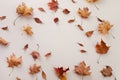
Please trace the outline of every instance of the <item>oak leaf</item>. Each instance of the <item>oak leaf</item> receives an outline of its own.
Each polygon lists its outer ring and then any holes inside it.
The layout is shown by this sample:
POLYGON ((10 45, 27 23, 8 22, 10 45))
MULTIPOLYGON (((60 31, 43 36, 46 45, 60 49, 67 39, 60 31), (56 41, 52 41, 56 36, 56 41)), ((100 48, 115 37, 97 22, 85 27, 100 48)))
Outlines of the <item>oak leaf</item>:
POLYGON ((114 25, 111 25, 109 21, 105 21, 101 22, 98 26, 98 30, 101 34, 105 35, 109 34, 109 32, 113 26, 114 25))
POLYGON ((78 75, 85 76, 89 76, 91 74, 90 70, 90 66, 86 66, 86 64, 83 60, 78 66, 75 66, 75 71, 78 75))
POLYGON ((70 19, 69 18, 68 23, 72 23, 75 22, 75 19, 70 19))
POLYGON ((9 67, 13 68, 18 66, 21 65, 22 61, 22 56, 21 56, 17 58, 15 54, 13 53, 10 57, 9 59, 7 56, 7 60, 8 66, 9 67))
POLYGON ((32 75, 36 74, 40 72, 41 66, 37 66, 36 64, 33 64, 33 66, 30 66, 29 70, 31 71, 29 73, 32 75))
POLYGON ((86 53, 88 51, 81 49, 83 50, 80 50, 81 53, 86 53))
POLYGON ((8 42, 4 39, 1 37, 0 38, 0 44, 5 45, 5 46, 8 45, 8 42))
POLYGON ((102 40, 101 41, 99 45, 97 42, 96 47, 96 52, 99 54, 107 54, 108 50, 109 50, 110 46, 107 46, 105 42, 102 40))
POLYGON ((6 31, 7 29, 8 31, 8 26, 4 26, 6 27, 2 27, 1 29, 6 31))
POLYGON ((56 0, 50 0, 52 1, 48 3, 48 5, 50 9, 51 10, 56 12, 57 11, 59 7, 58 6, 58 1, 56 0))
POLYGON ((88 18, 90 16, 91 12, 89 12, 89 8, 87 7, 85 7, 82 9, 79 8, 78 10, 78 14, 83 18, 88 18))
POLYGON ((40 56, 39 52, 35 51, 31 51, 33 52, 31 54, 34 60, 38 59, 40 56))
POLYGON ((104 77, 108 77, 112 76, 112 68, 110 66, 106 66, 106 68, 104 68, 100 71, 104 77))
POLYGON ((32 34, 33 36, 32 27, 28 25, 23 27, 25 28, 23 29, 26 33, 26 34, 31 36, 32 34))

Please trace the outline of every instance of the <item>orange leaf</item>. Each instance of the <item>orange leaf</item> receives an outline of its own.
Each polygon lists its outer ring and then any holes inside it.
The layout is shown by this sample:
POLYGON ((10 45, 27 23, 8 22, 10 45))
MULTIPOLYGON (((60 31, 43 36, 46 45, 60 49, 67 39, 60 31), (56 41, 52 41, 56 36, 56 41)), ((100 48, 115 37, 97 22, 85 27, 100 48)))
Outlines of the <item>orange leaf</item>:
POLYGON ((35 51, 34 50, 31 54, 34 60, 38 59, 40 56, 39 52, 35 51))
POLYGON ((68 20, 68 23, 72 23, 75 22, 75 19, 72 19, 68 20))
POLYGON ((2 20, 6 19, 6 16, 2 16, 1 15, 0 20, 2 20))
POLYGON ((26 34, 31 36, 32 34, 33 36, 32 27, 28 25, 23 27, 25 28, 23 29, 26 33, 26 34))
POLYGON ((105 42, 102 40, 101 41, 99 45, 97 42, 96 47, 96 52, 99 54, 107 54, 108 50, 109 50, 110 46, 107 46, 105 42))
POLYGON ((5 45, 5 46, 8 45, 8 42, 4 39, 1 37, 0 38, 0 44, 5 45))
POLYGON ((43 70, 42 73, 42 78, 45 80, 47 80, 47 77, 45 72, 43 70))
POLYGON ((46 54, 45 53, 45 57, 47 57, 51 56, 51 52, 50 52, 46 54))
POLYGON ((78 45, 83 47, 85 46, 81 43, 78 43, 78 45))
POLYGON ((59 7, 58 6, 58 1, 56 0, 50 0, 52 1, 48 3, 48 5, 50 9, 51 10, 56 12, 57 11, 59 7))
POLYGON ((112 68, 110 66, 106 66, 106 68, 103 68, 101 71, 101 72, 104 77, 108 77, 112 76, 112 68))
POLYGON ((37 66, 35 63, 32 67, 31 65, 29 69, 31 71, 29 72, 31 75, 38 74, 36 73, 40 72, 41 66, 37 66))
POLYGON ((76 3, 75 0, 70 0, 74 3, 76 3))
POLYGON ((37 9, 42 12, 47 12, 41 7, 39 8, 37 9))
POLYGON ((88 37, 91 37, 94 31, 89 31, 84 34, 88 37))

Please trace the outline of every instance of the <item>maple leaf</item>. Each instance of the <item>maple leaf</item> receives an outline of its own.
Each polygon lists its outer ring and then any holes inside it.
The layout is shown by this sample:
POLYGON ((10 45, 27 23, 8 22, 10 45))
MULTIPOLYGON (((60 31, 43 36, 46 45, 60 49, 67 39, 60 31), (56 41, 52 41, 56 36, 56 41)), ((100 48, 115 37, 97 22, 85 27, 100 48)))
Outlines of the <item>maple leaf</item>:
POLYGON ((63 13, 65 14, 69 14, 71 12, 67 9, 63 9, 63 13))
POLYGON ((94 31, 89 31, 84 34, 88 37, 91 37, 94 31))
POLYGON ((32 75, 36 74, 40 72, 41 66, 37 66, 36 64, 33 64, 33 66, 30 66, 29 70, 31 71, 29 73, 32 75))
POLYGON ((63 67, 57 67, 59 68, 54 68, 55 71, 57 76, 62 80, 67 80, 66 76, 66 72, 70 69, 69 68, 63 69, 63 67))
POLYGON ((88 18, 90 16, 91 12, 90 13, 88 7, 84 7, 83 10, 79 8, 78 10, 78 14, 83 18, 88 18))
POLYGON ((110 46, 107 46, 105 42, 102 40, 101 41, 99 45, 97 42, 96 47, 96 52, 99 54, 107 54, 108 50, 109 50, 110 46))
POLYGON ((33 8, 31 7, 27 7, 25 3, 23 1, 22 4, 17 7, 16 12, 17 13, 20 15, 25 16, 31 16, 33 12, 33 8))
POLYGON ((34 60, 38 59, 40 56, 39 52, 35 51, 34 50, 31 54, 34 60))
POLYGON ((0 38, 0 44, 5 45, 5 46, 8 45, 8 42, 4 39, 1 37, 0 38))
POLYGON ((56 12, 57 11, 59 7, 58 6, 58 1, 56 0, 50 0, 52 1, 48 3, 48 5, 50 9, 51 10, 56 12))
POLYGON ((23 29, 26 33, 27 34, 31 36, 32 34, 33 36, 32 27, 28 25, 23 27, 25 28, 23 29))
POLYGON ((86 64, 83 60, 78 66, 75 66, 75 71, 78 75, 85 76, 89 76, 91 74, 90 70, 90 66, 86 66, 86 64))
POLYGON ((100 0, 85 0, 90 3, 94 3, 100 0))
POLYGON ((100 71, 104 77, 111 77, 112 75, 112 68, 110 66, 106 66, 106 68, 104 68, 100 71))
POLYGON ((16 65, 16 67, 20 65, 21 65, 22 61, 22 56, 21 56, 17 58, 16 57, 14 53, 10 56, 10 58, 7 57, 8 68, 9 67, 14 68, 16 65))
POLYGON ((98 31, 103 35, 105 35, 109 33, 109 32, 113 26, 114 25, 111 25, 109 21, 105 21, 101 22, 98 26, 98 31))
POLYGON ((0 20, 2 20, 6 19, 6 16, 2 16, 1 15, 0 20))

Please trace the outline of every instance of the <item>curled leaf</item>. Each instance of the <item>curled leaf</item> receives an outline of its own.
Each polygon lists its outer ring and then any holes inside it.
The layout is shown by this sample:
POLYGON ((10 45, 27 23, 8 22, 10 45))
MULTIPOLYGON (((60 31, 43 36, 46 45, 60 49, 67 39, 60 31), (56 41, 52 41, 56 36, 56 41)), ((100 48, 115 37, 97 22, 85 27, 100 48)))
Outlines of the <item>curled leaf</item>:
POLYGON ((26 44, 23 49, 26 50, 27 50, 29 45, 27 44, 26 44))
POLYGON ((35 51, 34 50, 31 54, 34 60, 38 59, 40 56, 39 52, 35 51))
POLYGON ((30 66, 29 70, 31 71, 29 73, 32 75, 36 74, 40 72, 41 66, 37 66, 36 64, 32 64, 34 65, 30 66))
POLYGON ((41 7, 39 7, 38 10, 42 12, 47 12, 41 7))
POLYGON ((91 37, 94 31, 89 31, 84 34, 88 37, 91 37))
POLYGON ((42 73, 42 78, 45 80, 47 80, 47 77, 45 72, 43 70, 42 73))
POLYGON ((57 23, 59 22, 59 18, 57 16, 55 19, 54 17, 54 22, 57 23))
POLYGON ((83 18, 88 18, 90 16, 91 12, 89 12, 89 8, 87 7, 85 7, 82 9, 79 8, 78 10, 78 14, 83 18))
POLYGON ((56 0, 50 0, 52 1, 48 3, 48 5, 50 9, 51 10, 56 12, 57 11, 59 7, 58 6, 58 1, 56 0))
POLYGON ((71 12, 67 9, 63 9, 63 13, 65 14, 69 14, 71 12))
POLYGON ((47 53, 46 52, 45 57, 47 57, 51 56, 51 52, 47 53))
POLYGON ((2 20, 6 19, 6 16, 2 16, 1 15, 0 20, 2 20))
POLYGON ((28 25, 23 27, 25 28, 23 29, 26 33, 26 34, 31 36, 32 34, 33 36, 32 27, 28 25))
POLYGON ((80 50, 81 53, 86 53, 88 51, 81 49, 83 50, 80 50))
POLYGON ((94 3, 100 0, 85 0, 90 3, 94 3))
POLYGON ((78 24, 77 26, 81 31, 85 31, 84 30, 82 26, 78 24))
POLYGON ((71 3, 76 3, 75 0, 70 0, 73 2, 71 3))
POLYGON ((8 26, 4 27, 1 28, 1 29, 6 31, 7 29, 8 31, 8 26))
POLYGON ((8 42, 4 39, 1 37, 0 38, 0 44, 5 45, 5 46, 8 45, 8 42))
POLYGON ((40 24, 44 23, 38 18, 34 18, 34 19, 36 23, 42 23, 40 24))
POLYGON ((68 23, 72 23, 75 22, 75 19, 72 19, 68 20, 68 23))
POLYGON ((112 68, 110 66, 106 66, 106 68, 104 68, 100 71, 104 77, 111 77, 112 75, 112 68))

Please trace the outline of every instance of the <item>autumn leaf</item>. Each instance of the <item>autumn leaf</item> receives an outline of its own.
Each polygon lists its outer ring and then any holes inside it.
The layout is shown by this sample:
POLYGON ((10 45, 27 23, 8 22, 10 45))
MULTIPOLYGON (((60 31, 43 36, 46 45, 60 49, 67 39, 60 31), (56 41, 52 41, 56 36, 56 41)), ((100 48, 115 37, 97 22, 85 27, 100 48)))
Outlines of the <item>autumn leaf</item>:
POLYGON ((32 53, 31 54, 34 60, 38 59, 40 57, 40 53, 36 51, 32 51, 32 53))
POLYGON ((1 15, 0 20, 2 20, 6 19, 6 16, 2 16, 1 15))
POLYGON ((63 69, 63 67, 57 67, 59 68, 54 68, 55 71, 57 76, 62 80, 67 80, 66 76, 66 72, 70 69, 69 68, 63 69))
POLYGON ((100 71, 104 77, 111 77, 112 75, 112 68, 110 66, 106 66, 106 68, 104 68, 100 71))
POLYGON ((88 37, 91 37, 94 31, 92 30, 93 31, 89 31, 84 34, 88 37))
POLYGON ((85 46, 81 43, 76 43, 80 46, 83 47, 85 46))
POLYGON ((75 71, 78 75, 85 76, 89 76, 91 74, 90 70, 90 66, 86 66, 86 64, 83 60, 78 66, 75 66, 75 71))
POLYGON ((79 8, 78 10, 78 14, 83 18, 88 18, 90 16, 91 12, 90 13, 88 7, 85 7, 82 9, 79 8))
POLYGON ((81 31, 85 31, 84 30, 82 26, 78 24, 77 26, 81 31))
POLYGON ((90 3, 94 3, 100 0, 85 0, 90 3))
POLYGON ((17 13, 20 15, 24 16, 28 16, 27 17, 32 15, 33 13, 33 8, 31 7, 27 7, 25 3, 23 1, 22 4, 17 7, 16 12, 17 13))
POLYGON ((39 7, 38 10, 42 12, 47 12, 43 9, 45 8, 39 7))
POLYGON ((9 67, 14 68, 15 67, 19 67, 17 66, 21 65, 22 61, 22 56, 21 56, 17 58, 15 54, 13 53, 10 57, 10 58, 7 57, 8 68, 9 67))
POLYGON ((23 49, 26 50, 27 50, 29 45, 27 44, 26 44, 23 49))
POLYGON ((70 0, 73 2, 71 3, 76 3, 75 0, 70 0))
POLYGON ((35 22, 38 23, 42 24, 43 22, 38 18, 34 18, 35 22))
POLYGON ((29 73, 32 75, 36 74, 40 72, 41 66, 37 66, 36 64, 33 64, 33 66, 30 66, 29 70, 31 71, 29 73))
POLYGON ((49 52, 45 54, 45 57, 47 57, 51 56, 51 52, 49 52))
POLYGON ((113 26, 114 25, 111 25, 109 21, 105 21, 101 22, 98 26, 98 30, 102 35, 106 35, 110 33, 109 32, 113 26))
POLYGON ((59 18, 57 16, 55 19, 54 17, 54 22, 57 23, 59 22, 59 18))
POLYGON ((21 80, 21 78, 17 77, 16 76, 16 80, 21 80))
POLYGON ((5 46, 9 44, 6 40, 1 37, 0 38, 0 44, 5 46))
POLYGON ((71 12, 67 9, 63 9, 63 13, 65 14, 69 14, 71 12))
POLYGON ((68 20, 68 23, 72 23, 75 22, 75 19, 72 19, 68 20))
POLYGON ((8 30, 8 26, 4 27, 3 27, 0 29, 7 31, 8 30))
POLYGON ((56 0, 50 0, 52 1, 48 3, 48 5, 50 9, 51 10, 56 12, 57 11, 59 7, 58 6, 58 1, 56 0))
POLYGON ((97 19, 99 22, 103 22, 105 21, 97 17, 97 19))
POLYGON ((99 54, 107 54, 108 50, 109 50, 110 46, 107 46, 105 42, 102 40, 101 40, 100 44, 97 43, 95 47, 96 48, 96 52, 99 54))
POLYGON ((26 34, 31 36, 32 34, 33 36, 32 27, 28 25, 23 27, 25 28, 23 29, 26 33, 26 34))
POLYGON ((45 72, 43 70, 42 73, 42 78, 45 80, 47 80, 47 77, 45 72))
POLYGON ((81 53, 86 53, 88 51, 81 49, 83 50, 80 50, 81 53))

